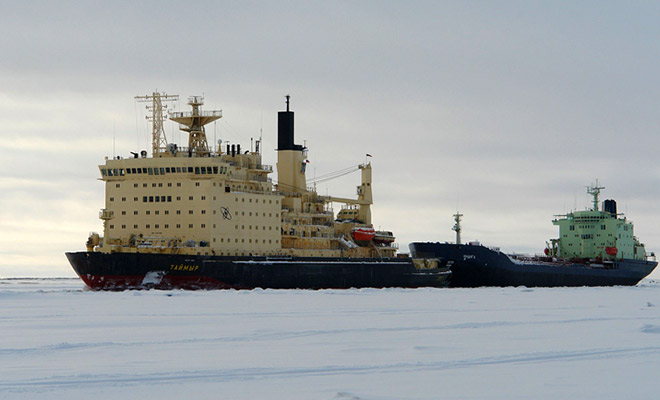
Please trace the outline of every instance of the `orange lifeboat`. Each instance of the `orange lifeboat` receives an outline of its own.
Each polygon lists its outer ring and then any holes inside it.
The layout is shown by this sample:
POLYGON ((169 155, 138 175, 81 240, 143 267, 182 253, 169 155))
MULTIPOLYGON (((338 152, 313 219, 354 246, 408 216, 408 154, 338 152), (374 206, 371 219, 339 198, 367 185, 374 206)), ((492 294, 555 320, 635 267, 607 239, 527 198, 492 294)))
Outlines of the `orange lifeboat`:
POLYGON ((618 252, 618 249, 615 247, 606 247, 605 250, 606 254, 613 256, 616 256, 618 252))
POLYGON ((351 235, 353 239, 357 242, 368 242, 374 239, 375 234, 375 230, 370 227, 356 227, 351 230, 351 235))

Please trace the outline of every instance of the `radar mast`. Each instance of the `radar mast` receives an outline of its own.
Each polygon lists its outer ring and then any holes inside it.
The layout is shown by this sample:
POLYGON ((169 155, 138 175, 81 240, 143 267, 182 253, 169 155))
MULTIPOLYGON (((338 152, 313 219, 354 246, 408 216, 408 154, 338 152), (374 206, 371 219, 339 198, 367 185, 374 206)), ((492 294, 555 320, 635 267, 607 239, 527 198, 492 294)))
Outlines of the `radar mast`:
POLYGON ((599 196, 601 189, 605 189, 605 187, 601 187, 600 188, 599 183, 597 178, 594 186, 593 184, 589 187, 587 187, 587 193, 593 196, 593 211, 598 211, 599 197, 599 196))
POLYGON ((456 232, 456 244, 459 245, 461 244, 461 233, 462 229, 461 224, 461 217, 464 215, 458 212, 452 216, 454 216, 455 226, 451 229, 456 232))
POLYGON ((207 124, 221 118, 222 114, 222 110, 201 111, 201 107, 204 103, 204 96, 190 96, 187 104, 192 107, 192 112, 176 112, 170 113, 170 119, 176 122, 180 123, 180 129, 189 133, 189 146, 188 150, 190 155, 203 156, 207 156, 210 154, 204 127, 207 124))

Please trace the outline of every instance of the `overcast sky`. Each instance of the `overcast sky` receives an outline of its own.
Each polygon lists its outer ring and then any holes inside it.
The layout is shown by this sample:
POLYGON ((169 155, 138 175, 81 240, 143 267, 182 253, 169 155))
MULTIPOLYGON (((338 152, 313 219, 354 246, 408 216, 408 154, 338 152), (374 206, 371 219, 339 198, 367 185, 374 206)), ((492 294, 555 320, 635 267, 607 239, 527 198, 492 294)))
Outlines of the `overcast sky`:
MULTIPOLYGON (((660 252, 660 169, 657 163, 660 123, 660 2, 561 1, 293 2, 26 1, 1 3, 0 46, 0 276, 73 276, 63 252, 83 250, 89 232, 103 230, 98 216, 104 197, 97 166, 105 157, 151 147, 143 106, 133 98, 157 90, 182 96, 177 109, 187 110, 185 100, 190 95, 205 95, 207 109, 223 109, 223 119, 207 128, 207 137, 241 143, 244 148, 263 131, 265 164, 276 164, 276 112, 284 108, 284 95, 289 93, 296 116, 296 142, 310 147, 308 177, 332 172, 363 162, 365 153, 373 155, 374 198, 373 217, 375 227, 394 231, 402 250, 412 241, 453 241, 452 216, 458 208, 464 215, 463 238, 517 252, 539 253, 558 230, 551 224, 552 216, 591 205, 584 187, 598 179, 605 188, 601 199, 614 198, 635 224, 636 234, 650 251, 660 252)), ((359 172, 319 186, 319 193, 354 198, 359 172)), ((173 124, 166 129, 169 141, 186 142, 173 124)))

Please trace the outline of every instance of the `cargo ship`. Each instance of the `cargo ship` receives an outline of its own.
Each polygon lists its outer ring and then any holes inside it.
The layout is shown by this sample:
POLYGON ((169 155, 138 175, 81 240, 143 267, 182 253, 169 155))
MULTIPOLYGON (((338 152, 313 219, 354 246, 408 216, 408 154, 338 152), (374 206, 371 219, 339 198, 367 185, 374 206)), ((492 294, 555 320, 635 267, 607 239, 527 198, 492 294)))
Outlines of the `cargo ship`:
POLYGON ((155 92, 150 95, 135 97, 139 101, 146 102, 152 124, 152 155, 145 150, 132 152, 132 156, 107 158, 99 168, 99 177, 105 184, 105 206, 98 214, 103 223, 103 234, 93 233, 87 239, 85 251, 67 252, 66 256, 79 277, 92 289, 111 290, 151 288, 166 289, 338 288, 365 287, 445 287, 451 272, 432 258, 419 259, 397 254, 398 247, 391 231, 375 231, 372 222, 372 167, 369 161, 351 168, 361 173, 361 183, 357 188, 357 199, 319 195, 306 179, 308 148, 294 143, 294 112, 290 110, 290 98, 286 95, 286 110, 278 112, 277 157, 277 183, 270 178, 273 167, 262 163, 262 140, 251 141, 250 149, 241 149, 241 145, 219 141, 215 149, 209 147, 204 126, 223 117, 221 110, 202 110, 204 97, 194 95, 187 100, 191 110, 186 112, 167 112, 167 106, 178 100, 178 96, 155 92), (169 119, 188 135, 188 146, 182 147, 167 141, 163 124, 169 119), (333 204, 341 204, 341 209, 335 214, 333 204))
POLYGON ((633 224, 622 214, 618 214, 615 200, 605 200, 600 211, 598 197, 602 188, 597 183, 586 189, 593 197, 593 208, 555 216, 553 224, 559 227, 559 237, 548 242, 542 256, 529 256, 503 253, 497 248, 486 247, 476 242, 461 245, 460 234, 460 213, 455 215, 456 243, 416 242, 410 244, 411 257, 433 257, 452 271, 450 287, 512 286, 542 287, 635 285, 653 271, 657 264, 654 253, 647 254, 645 247, 634 235, 633 224))

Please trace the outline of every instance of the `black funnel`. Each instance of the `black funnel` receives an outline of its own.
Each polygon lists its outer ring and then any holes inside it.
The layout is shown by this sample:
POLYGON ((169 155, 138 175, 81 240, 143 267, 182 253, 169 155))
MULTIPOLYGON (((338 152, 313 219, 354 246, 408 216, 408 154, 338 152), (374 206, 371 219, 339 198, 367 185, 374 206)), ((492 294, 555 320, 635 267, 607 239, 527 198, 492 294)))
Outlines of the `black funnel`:
POLYGON ((286 111, 282 111, 278 112, 278 146, 277 150, 302 150, 302 146, 294 144, 294 113, 289 110, 289 102, 290 96, 286 95, 286 101, 287 107, 286 111))

